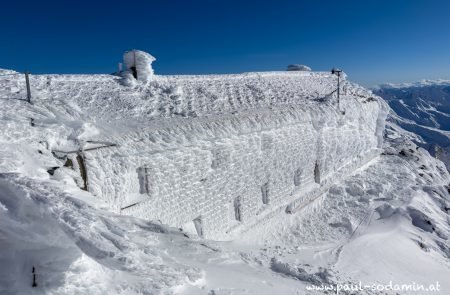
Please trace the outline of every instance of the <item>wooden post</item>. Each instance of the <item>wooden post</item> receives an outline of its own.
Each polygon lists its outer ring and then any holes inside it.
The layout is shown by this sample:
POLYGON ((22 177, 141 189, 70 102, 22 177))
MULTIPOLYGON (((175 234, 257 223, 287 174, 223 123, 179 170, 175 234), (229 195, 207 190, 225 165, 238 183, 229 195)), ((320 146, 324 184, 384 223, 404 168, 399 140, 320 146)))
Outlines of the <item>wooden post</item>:
POLYGON ((27 102, 31 104, 31 91, 29 79, 29 73, 27 70, 25 73, 26 86, 27 90, 27 102))
POLYGON ((80 188, 83 190, 88 191, 88 185, 87 172, 85 164, 85 160, 84 158, 83 151, 81 151, 77 154, 76 158, 79 168, 81 177, 83 181, 83 187, 80 188))
POLYGON ((32 287, 34 288, 38 286, 36 281, 36 277, 35 268, 33 265, 32 270, 32 281, 33 279, 32 283, 32 287))
MULTIPOLYGON (((333 75, 337 75, 338 79, 337 92, 337 99, 338 109, 340 112, 340 77, 342 70, 336 68, 332 68, 331 72, 333 75)), ((342 113, 345 114, 345 111, 342 113)))

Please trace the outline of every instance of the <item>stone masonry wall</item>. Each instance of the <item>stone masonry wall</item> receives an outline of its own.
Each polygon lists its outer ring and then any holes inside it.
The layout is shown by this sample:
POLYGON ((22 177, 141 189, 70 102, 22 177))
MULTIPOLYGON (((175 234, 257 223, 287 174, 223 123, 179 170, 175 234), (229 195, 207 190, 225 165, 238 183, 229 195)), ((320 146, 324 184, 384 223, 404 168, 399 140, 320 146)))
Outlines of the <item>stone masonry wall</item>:
POLYGON ((181 124, 142 132, 140 140, 123 139, 128 150, 132 147, 133 153, 126 152, 120 147, 95 151, 86 155, 89 184, 92 193, 109 201, 120 213, 155 220, 190 231, 197 226, 197 233, 203 237, 215 239, 230 239, 234 235, 276 212, 292 211, 318 196, 329 186, 378 154, 380 142, 380 122, 384 122, 382 108, 377 101, 356 100, 350 97, 341 100, 345 115, 336 110, 336 105, 316 103, 250 113, 245 116, 218 117, 210 120, 186 120, 181 124))

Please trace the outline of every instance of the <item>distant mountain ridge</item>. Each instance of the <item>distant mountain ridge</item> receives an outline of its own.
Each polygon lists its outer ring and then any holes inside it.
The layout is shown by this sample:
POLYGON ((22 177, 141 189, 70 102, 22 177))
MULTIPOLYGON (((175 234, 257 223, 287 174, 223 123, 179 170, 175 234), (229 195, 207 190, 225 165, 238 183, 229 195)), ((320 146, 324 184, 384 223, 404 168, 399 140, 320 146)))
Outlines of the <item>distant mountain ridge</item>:
POLYGON ((398 89, 401 88, 405 88, 420 87, 431 86, 450 85, 450 80, 444 79, 439 79, 435 80, 429 79, 420 80, 420 81, 401 83, 384 83, 379 85, 374 88, 377 89, 382 88, 380 89, 394 88, 398 89))
POLYGON ((421 136, 422 142, 416 142, 429 150, 431 154, 439 158, 445 162, 448 168, 450 168, 450 80, 423 80, 418 82, 397 84, 383 84, 373 89, 373 92, 386 100, 395 113, 390 115, 390 120, 395 122, 405 129, 421 136))

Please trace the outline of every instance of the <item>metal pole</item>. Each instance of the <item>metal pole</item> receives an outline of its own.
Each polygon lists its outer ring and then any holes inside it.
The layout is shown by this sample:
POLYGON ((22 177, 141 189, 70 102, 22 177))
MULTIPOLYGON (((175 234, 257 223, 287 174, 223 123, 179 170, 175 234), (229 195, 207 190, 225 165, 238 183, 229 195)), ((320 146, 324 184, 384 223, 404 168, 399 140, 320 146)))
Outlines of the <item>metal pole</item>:
POLYGON ((134 62, 135 71, 136 75, 136 81, 138 78, 137 68, 136 61, 136 50, 133 50, 134 62))
POLYGON ((338 107, 340 110, 340 72, 338 72, 338 82, 337 97, 338 107))
POLYGON ((27 70, 25 73, 26 86, 27 90, 27 102, 30 103, 31 103, 31 91, 29 79, 29 73, 27 70))

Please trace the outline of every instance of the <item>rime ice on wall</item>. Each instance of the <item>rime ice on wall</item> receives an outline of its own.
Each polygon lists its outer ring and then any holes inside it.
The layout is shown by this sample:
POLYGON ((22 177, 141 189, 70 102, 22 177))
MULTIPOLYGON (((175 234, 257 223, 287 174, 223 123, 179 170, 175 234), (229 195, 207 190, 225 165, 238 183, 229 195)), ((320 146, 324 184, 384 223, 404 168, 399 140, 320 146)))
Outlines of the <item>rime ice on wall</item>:
POLYGON ((92 194, 109 202, 112 208, 122 213, 155 220, 193 232, 203 237, 217 239, 228 239, 275 213, 295 210, 318 196, 332 184, 377 155, 381 146, 385 115, 384 105, 369 92, 348 82, 343 83, 341 106, 345 111, 345 116, 337 109, 336 98, 328 95, 336 88, 336 77, 328 73, 306 72, 268 72, 237 75, 201 76, 153 76, 153 82, 138 88, 124 87, 118 77, 98 76, 94 82, 90 76, 46 76, 33 78, 37 97, 40 91, 44 91, 51 109, 85 122, 94 122, 100 133, 90 140, 115 143, 119 146, 88 151, 84 153, 89 189, 92 194), (113 130, 102 128, 101 120, 108 120, 107 126, 117 126, 113 130))
MULTIPOLYGON (((181 126, 165 128, 149 133, 153 140, 136 143, 133 148, 140 154, 131 156, 125 161, 111 161, 119 151, 99 151, 91 156, 90 163, 97 163, 101 171, 108 169, 113 162, 123 165, 115 171, 122 171, 118 187, 127 188, 127 192, 115 192, 129 198, 131 193, 140 193, 140 198, 127 200, 122 198, 123 206, 139 203, 122 211, 122 213, 157 220, 179 227, 192 227, 193 220, 201 220, 203 237, 221 239, 255 222, 292 203, 297 207, 318 195, 331 184, 377 155, 377 117, 380 112, 378 103, 349 102, 354 106, 346 105, 347 113, 344 117, 330 106, 313 105, 309 107, 281 108, 270 113, 247 117, 234 116, 207 122, 200 120, 193 122, 186 122, 181 126), (166 141, 167 146, 165 150, 156 151, 149 146, 154 139, 166 141), (179 146, 169 138, 188 138, 188 144, 179 146), (314 121, 321 121, 316 127, 314 121)), ((111 191, 103 195, 111 197, 111 191)))
POLYGON ((151 64, 156 60, 153 56, 145 52, 138 50, 132 50, 124 53, 124 58, 123 56, 125 66, 128 71, 135 72, 137 80, 146 82, 151 80, 154 74, 151 64))

